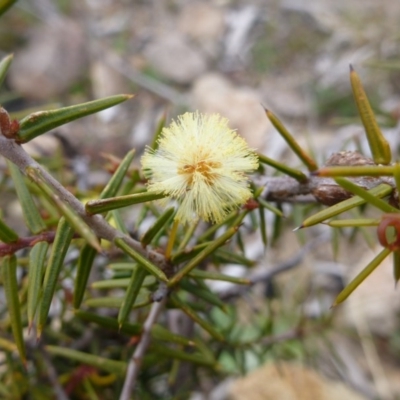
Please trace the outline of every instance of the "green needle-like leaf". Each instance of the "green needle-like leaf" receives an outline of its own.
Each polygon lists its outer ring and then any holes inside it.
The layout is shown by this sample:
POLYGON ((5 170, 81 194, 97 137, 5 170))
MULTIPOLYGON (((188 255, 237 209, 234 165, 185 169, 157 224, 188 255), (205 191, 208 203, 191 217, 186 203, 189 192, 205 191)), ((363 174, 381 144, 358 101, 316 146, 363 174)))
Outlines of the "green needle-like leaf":
POLYGON ((84 239, 94 248, 99 252, 101 252, 101 247, 97 237, 78 214, 68 205, 62 201, 52 187, 45 182, 41 175, 40 171, 37 168, 29 167, 25 169, 28 177, 40 188, 50 201, 52 201, 61 213, 69 223, 83 239, 84 239))
POLYGON ((337 230, 334 230, 331 235, 331 244, 333 256, 334 261, 335 260, 337 260, 339 252, 339 234, 337 230))
POLYGON ((185 352, 181 350, 156 343, 153 342, 151 345, 151 349, 157 353, 169 359, 175 359, 183 361, 190 362, 196 364, 210 367, 216 364, 216 360, 210 360, 207 358, 205 358, 203 354, 198 352, 196 353, 189 352, 185 352))
POLYGON ((232 251, 232 250, 225 248, 218 248, 213 255, 215 259, 219 261, 227 264, 229 263, 243 265, 249 267, 251 267, 255 265, 255 261, 251 260, 240 254, 232 251))
POLYGON ((100 199, 103 199, 115 196, 120 187, 123 180, 125 176, 134 157, 135 149, 131 149, 126 155, 109 181, 106 186, 103 190, 100 195, 100 199))
POLYGON ((202 318, 186 303, 182 301, 179 297, 174 294, 172 294, 169 301, 173 306, 180 309, 194 321, 197 323, 214 338, 219 341, 224 341, 224 336, 219 332, 209 323, 202 318))
POLYGON ((120 213, 119 210, 112 210, 107 216, 107 220, 112 221, 115 223, 115 227, 120 231, 125 234, 129 234, 129 232, 126 226, 125 222, 120 213))
POLYGON ((212 242, 183 267, 180 271, 171 278, 168 284, 169 288, 173 286, 177 283, 186 275, 191 271, 219 247, 220 247, 236 233, 238 228, 239 227, 235 226, 226 231, 226 232, 212 242))
POLYGON ((125 243, 124 239, 120 238, 116 238, 114 241, 115 245, 118 247, 131 257, 143 267, 151 274, 162 281, 169 282, 164 272, 144 257, 139 253, 133 249, 127 244, 125 243))
POLYGON ((377 123, 372 109, 359 77, 352 67, 350 65, 350 80, 355 100, 367 137, 370 149, 374 160, 376 164, 389 164, 391 160, 391 150, 389 144, 383 135, 377 123))
POLYGON ((74 232, 70 225, 65 218, 61 218, 58 225, 50 256, 45 274, 43 286, 43 293, 39 309, 38 326, 38 335, 40 335, 47 319, 51 303, 56 287, 61 269, 74 232))
POLYGON ((266 201, 259 197, 258 196, 257 201, 261 206, 270 211, 276 215, 280 217, 284 217, 284 216, 283 212, 279 209, 275 207, 266 201))
MULTIPOLYGON (((13 60, 13 55, 11 54, 2 59, 0 62, 0 86, 2 85, 9 68, 13 60)), ((0 0, 0 16, 2 13, 2 6, 5 2, 4 0, 0 0)), ((14 1, 11 2, 11 3, 12 4, 14 1)))
POLYGON ((143 236, 141 240, 142 245, 145 247, 151 242, 154 238, 164 227, 172 217, 175 211, 175 207, 171 207, 164 212, 154 223, 143 236))
POLYGON ((19 300, 19 296, 17 278, 17 261, 15 255, 5 256, 2 261, 2 272, 3 284, 12 331, 17 348, 21 358, 25 363, 26 355, 25 346, 23 336, 23 330, 21 316, 21 308, 19 300))
POLYGON ((100 326, 114 331, 120 331, 120 332, 134 336, 139 334, 142 332, 142 328, 141 324, 135 324, 125 323, 120 327, 117 320, 110 317, 106 317, 101 315, 79 310, 75 310, 75 316, 86 321, 95 323, 100 326))
MULTIPOLYGON (((87 299, 84 303, 87 307, 100 308, 104 307, 111 308, 116 308, 120 309, 122 305, 124 299, 120 297, 96 297, 98 298, 87 299)), ((141 289, 132 308, 133 309, 141 308, 148 305, 152 302, 149 291, 145 289, 141 289)))
POLYGON ((4 242, 5 243, 11 243, 17 241, 19 237, 17 233, 12 229, 9 227, 0 219, 0 241, 4 242))
POLYGON ((341 303, 348 298, 351 293, 374 271, 391 252, 391 249, 385 248, 355 277, 342 291, 341 291, 334 302, 333 307, 341 303))
POLYGON ((0 16, 6 12, 17 0, 0 0, 0 16))
POLYGON ((175 254, 174 255, 171 259, 171 260, 174 265, 182 263, 192 259, 197 255, 212 242, 210 241, 211 242, 207 242, 199 244, 189 249, 180 251, 175 254))
POLYGON ((36 112, 24 118, 20 121, 20 128, 16 140, 21 143, 25 143, 46 132, 72 121, 114 106, 133 97, 132 95, 117 95, 102 99, 54 110, 36 112))
POLYGON ((142 178, 138 170, 136 169, 132 171, 128 181, 126 182, 120 191, 121 196, 122 195, 125 195, 131 193, 133 193, 134 187, 135 189, 136 184, 140 182, 142 178))
POLYGON ((177 251, 179 252, 183 250, 187 245, 192 238, 195 231, 198 225, 199 221, 199 219, 194 220, 196 221, 192 221, 186 229, 185 227, 184 235, 182 239, 180 240, 177 251))
POLYGON ((397 208, 393 207, 387 203, 373 195, 359 186, 352 182, 344 178, 335 178, 335 181, 342 187, 346 190, 362 198, 369 204, 373 205, 381 210, 386 213, 393 213, 400 212, 397 208))
POLYGON ((374 176, 378 177, 385 176, 392 176, 394 172, 394 166, 333 166, 331 167, 324 167, 314 172, 313 171, 313 175, 323 177, 355 177, 362 176, 360 177, 369 176, 374 176))
MULTIPOLYGON (((128 288, 131 281, 131 277, 129 278, 119 278, 103 280, 98 281, 91 283, 90 287, 94 289, 100 289, 98 290, 119 288, 124 289, 128 288)), ((142 287, 148 287, 154 285, 158 280, 152 275, 147 275, 142 283, 142 287)), ((139 268, 137 264, 131 264, 135 266, 134 271, 139 268)))
POLYGON ((254 199, 258 199, 261 195, 265 189, 265 187, 263 186, 257 187, 253 184, 255 183, 250 183, 251 190, 253 191, 253 197, 254 199))
POLYGON ((231 226, 233 222, 237 217, 238 213, 234 211, 227 216, 225 220, 217 224, 211 225, 202 235, 198 237, 197 242, 200 243, 211 240, 216 232, 220 230, 219 229, 225 225, 230 226, 231 226))
POLYGON ((15 343, 11 341, 0 337, 0 349, 10 352, 18 351, 18 349, 15 343))
POLYGON ((318 169, 316 162, 304 151, 298 143, 281 122, 276 115, 275 115, 270 111, 266 109, 265 111, 266 115, 269 119, 273 125, 281 135, 283 138, 294 152, 306 166, 309 171, 314 171, 318 169))
POLYGON ((170 342, 186 346, 195 346, 195 342, 183 336, 174 333, 165 328, 161 325, 156 324, 152 326, 151 331, 151 335, 153 339, 170 342))
POLYGON ((111 360, 103 357, 97 356, 91 354, 70 349, 65 347, 61 347, 48 345, 45 348, 51 355, 63 357, 72 360, 76 361, 83 364, 92 366, 101 370, 116 374, 121 377, 125 375, 127 366, 126 362, 120 361, 111 360))
POLYGON ((29 271, 27 304, 28 323, 30 328, 32 325, 37 308, 42 287, 42 283, 44 272, 44 264, 46 259, 46 255, 49 247, 49 243, 41 241, 35 244, 32 249, 29 256, 29 271))
POLYGON ((267 231, 267 227, 265 217, 265 211, 264 207, 260 205, 259 210, 260 229, 262 241, 265 248, 266 247, 268 243, 267 231))
POLYGON ((397 250, 393 252, 393 274, 395 282, 396 287, 400 277, 400 251, 398 250, 397 250))
POLYGON ((8 161, 7 163, 11 176, 12 177, 17 195, 22 208, 23 213, 25 222, 29 230, 34 234, 38 234, 46 229, 46 225, 43 220, 38 210, 25 182, 22 174, 16 165, 8 161))
POLYGON ((213 292, 208 288, 205 284, 201 286, 196 285, 185 278, 180 281, 180 287, 187 292, 192 294, 197 297, 212 305, 214 305, 224 310, 225 306, 224 302, 213 292))
MULTIPOLYGON (((299 228, 309 227, 322 222, 346 211, 353 208, 366 203, 364 199, 358 196, 351 197, 353 198, 345 200, 326 209, 324 209, 303 221, 302 225, 299 228)), ((368 193, 378 198, 384 197, 388 195, 393 191, 392 187, 386 184, 381 184, 369 190, 368 193)))
POLYGON ((137 266, 137 264, 132 262, 118 262, 114 263, 108 264, 107 268, 108 268, 114 271, 133 271, 137 266))
POLYGON ((152 142, 150 146, 153 150, 156 150, 158 147, 158 140, 161 133, 165 125, 167 114, 168 113, 164 112, 161 117, 156 129, 152 142))
POLYGON ((248 285, 252 283, 248 279, 225 275, 217 272, 205 271, 197 269, 191 271, 188 275, 192 277, 202 279, 206 279, 222 281, 233 282, 232 283, 248 285))
POLYGON ((146 269, 138 266, 132 274, 130 282, 125 294, 118 316, 118 323, 120 327, 126 320, 130 313, 142 286, 145 278, 148 273, 146 269))
POLYGON ((287 166, 287 165, 281 163, 261 154, 258 154, 259 161, 264 164, 271 166, 275 169, 278 170, 302 183, 306 182, 308 179, 306 175, 302 172, 287 166))
POLYGON ((393 166, 394 169, 393 174, 395 180, 397 191, 399 194, 400 192, 400 163, 395 163, 393 166))
POLYGON ((102 290, 105 289, 126 288, 128 287, 131 280, 131 278, 116 278, 114 279, 110 279, 102 280, 91 283, 90 287, 93 289, 98 289, 102 290))
POLYGON ((348 227, 361 227, 374 226, 378 226, 381 220, 377 219, 370 219, 367 218, 363 219, 349 219, 335 220, 323 223, 332 227, 337 227, 341 228, 348 227))
POLYGON ((81 250, 80 255, 78 261, 75 282, 73 302, 73 306, 76 310, 79 308, 83 299, 87 284, 94 259, 97 253, 96 249, 86 243, 81 250))
POLYGON ((145 193, 141 193, 128 195, 110 198, 97 200, 93 200, 86 203, 85 208, 87 213, 92 215, 105 212, 116 209, 155 200, 160 199, 166 197, 166 195, 157 193, 143 192, 145 193))

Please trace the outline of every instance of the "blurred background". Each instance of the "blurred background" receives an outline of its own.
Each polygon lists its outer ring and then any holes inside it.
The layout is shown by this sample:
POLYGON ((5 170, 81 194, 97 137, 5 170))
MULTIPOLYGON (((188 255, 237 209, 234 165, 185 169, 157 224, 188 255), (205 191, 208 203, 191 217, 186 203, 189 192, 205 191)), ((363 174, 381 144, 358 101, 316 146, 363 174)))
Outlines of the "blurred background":
MULTIPOLYGON (((332 145, 331 136, 345 123, 349 123, 356 113, 347 76, 350 62, 360 74, 376 110, 381 112, 385 123, 394 125, 400 112, 399 97, 400 73, 398 20, 400 15, 400 5, 395 1, 323 0, 315 2, 296 0, 232 1, 225 0, 205 1, 178 0, 174 1, 115 1, 107 0, 67 1, 35 0, 19 2, 3 19, 0 29, 0 47, 2 54, 15 53, 15 59, 7 83, 9 93, 0 99, 4 105, 12 101, 13 107, 38 107, 50 102, 68 104, 123 92, 135 93, 136 98, 124 106, 103 112, 98 126, 90 132, 68 133, 69 137, 96 137, 95 146, 103 139, 118 152, 124 151, 126 145, 141 147, 148 142, 159 115, 167 109, 171 117, 186 110, 198 109, 207 112, 220 112, 256 148, 277 157, 277 140, 265 116, 261 105, 270 109, 290 126, 300 139, 306 132, 320 151, 332 145)), ((341 132, 344 139, 356 133, 341 132)))
MULTIPOLYGON (((138 156, 151 140, 160 118, 167 112, 168 120, 185 111, 219 112, 258 151, 296 167, 300 165, 266 118, 263 106, 277 114, 295 136, 321 163, 334 152, 344 149, 367 149, 354 105, 349 78, 349 63, 359 73, 383 130, 394 148, 398 148, 400 107, 400 2, 391 0, 321 0, 314 2, 298 0, 171 0, 167 1, 99 0, 32 0, 19 2, 3 16, 0 26, 0 57, 14 52, 14 61, 0 97, 0 104, 19 118, 35 110, 70 105, 120 93, 134 93, 134 99, 111 109, 72 123, 27 145, 30 152, 38 156, 54 154, 60 145, 69 157, 82 156, 86 161, 86 184, 90 187, 107 183, 107 176, 98 172, 102 151, 122 157, 129 148, 136 147, 138 156)), ((314 367, 314 372, 341 382, 344 386, 338 392, 320 375, 310 376, 304 396, 293 399, 329 399, 309 392, 318 378, 325 392, 349 399, 400 399, 400 294, 393 289, 390 260, 368 279, 344 305, 332 311, 329 307, 341 287, 374 257, 376 238, 371 234, 343 231, 341 239, 327 227, 319 226, 296 234, 292 232, 309 210, 304 206, 285 208, 288 217, 279 234, 274 235, 264 256, 263 267, 273 269, 290 259, 293 264, 269 286, 256 291, 240 306, 261 319, 267 311, 282 332, 292 332, 298 342, 283 345, 274 353, 278 360, 300 361, 314 367), (323 235, 330 237, 308 248, 305 244, 323 235), (262 301, 269 297, 268 306, 262 301)), ((267 366, 250 384, 238 382, 246 394, 241 398, 239 386, 231 393, 234 399, 249 398, 249 388, 282 379, 285 388, 291 372, 281 375, 267 366)), ((242 370, 231 362, 232 376, 260 368, 258 361, 246 355, 242 370)), ((219 399, 214 384, 208 390, 219 399)), ((292 399, 279 394, 269 398, 292 399)))

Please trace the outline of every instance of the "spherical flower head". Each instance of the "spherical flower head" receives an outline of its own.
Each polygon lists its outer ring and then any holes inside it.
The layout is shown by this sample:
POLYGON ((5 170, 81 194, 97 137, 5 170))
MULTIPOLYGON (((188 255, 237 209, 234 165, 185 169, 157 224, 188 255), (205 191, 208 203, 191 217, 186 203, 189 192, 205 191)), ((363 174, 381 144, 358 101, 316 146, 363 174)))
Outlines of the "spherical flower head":
POLYGON ((141 159, 143 170, 148 182, 148 191, 163 194, 178 201, 180 205, 175 218, 183 223, 190 222, 197 216, 204 220, 217 223, 222 221, 230 211, 245 203, 252 195, 249 187, 247 174, 258 168, 258 159, 254 151, 250 149, 244 139, 239 136, 236 132, 228 127, 228 120, 216 114, 210 115, 204 115, 197 112, 183 114, 167 128, 163 129, 160 136, 157 149, 146 148, 145 153, 141 159))

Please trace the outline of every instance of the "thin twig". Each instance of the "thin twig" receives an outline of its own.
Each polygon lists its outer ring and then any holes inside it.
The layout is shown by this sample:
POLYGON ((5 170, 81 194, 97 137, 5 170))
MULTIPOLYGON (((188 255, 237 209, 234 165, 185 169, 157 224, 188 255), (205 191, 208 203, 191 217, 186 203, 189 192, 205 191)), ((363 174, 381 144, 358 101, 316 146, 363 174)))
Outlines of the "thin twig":
MULTIPOLYGON (((278 177, 267 177, 263 176, 255 179, 255 183, 259 186, 265 186, 265 190, 263 194, 263 198, 268 201, 272 201, 282 203, 317 202, 328 205, 332 205, 352 196, 347 192, 336 183, 334 179, 330 178, 314 176, 310 176, 306 182, 301 183, 294 179, 286 176, 278 177)), ((396 189, 395 180, 391 177, 381 177, 377 179, 372 179, 369 177, 359 177, 351 180, 361 187, 367 190, 371 189, 382 183, 386 183, 396 189)))
MULTIPOLYGON (((29 247, 33 247, 36 243, 41 242, 53 243, 55 238, 56 233, 53 231, 46 231, 34 236, 24 237, 20 237, 17 241, 9 243, 0 243, 0 257, 13 254, 18 251, 29 247)), ((81 237, 77 234, 74 234, 74 238, 78 238, 81 237)))
POLYGON ((41 362, 43 362, 46 368, 47 376, 53 388, 56 400, 69 400, 69 396, 68 396, 59 382, 57 373, 51 361, 51 358, 47 352, 44 345, 42 340, 33 345, 32 343, 32 348, 36 348, 40 353, 41 362))
POLYGON ((159 302, 153 303, 152 307, 143 326, 141 338, 132 356, 128 365, 127 373, 125 379, 123 389, 120 396, 119 400, 128 400, 132 398, 132 392, 135 386, 137 377, 139 372, 142 361, 146 351, 150 343, 151 337, 151 329, 157 320, 160 313, 164 307, 166 300, 166 296, 159 302))
MULTIPOLYGON (((306 196, 307 200, 311 200, 310 195, 314 197, 315 201, 330 206, 338 203, 352 196, 351 194, 339 186, 333 178, 310 175, 305 182, 299 182, 290 177, 269 177, 261 176, 256 179, 257 185, 266 187, 263 196, 266 200, 280 202, 297 201, 306 196)), ((324 167, 340 166, 344 167, 376 165, 373 160, 363 155, 356 151, 343 151, 332 154, 325 163, 324 167)), ((382 183, 386 183, 396 190, 396 185, 393 177, 383 176, 376 177, 366 176, 357 176, 349 179, 354 183, 366 190, 372 189, 382 183)))

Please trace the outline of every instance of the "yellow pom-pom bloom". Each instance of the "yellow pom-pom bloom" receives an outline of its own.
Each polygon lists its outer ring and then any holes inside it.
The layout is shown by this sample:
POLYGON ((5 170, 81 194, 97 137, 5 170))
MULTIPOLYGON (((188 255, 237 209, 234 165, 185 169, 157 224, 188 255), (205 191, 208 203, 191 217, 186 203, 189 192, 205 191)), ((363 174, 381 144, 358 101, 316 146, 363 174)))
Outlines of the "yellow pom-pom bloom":
POLYGON ((180 205, 175 218, 183 223, 191 221, 197 216, 206 221, 221 222, 231 210, 245 203, 252 195, 249 189, 247 174, 258 168, 258 159, 254 151, 249 148, 245 140, 239 136, 236 132, 228 127, 228 120, 216 114, 210 115, 204 115, 197 112, 183 114, 167 128, 163 129, 160 136, 157 150, 147 148, 141 159, 143 170, 148 182, 148 191, 163 194, 178 201, 180 205))

